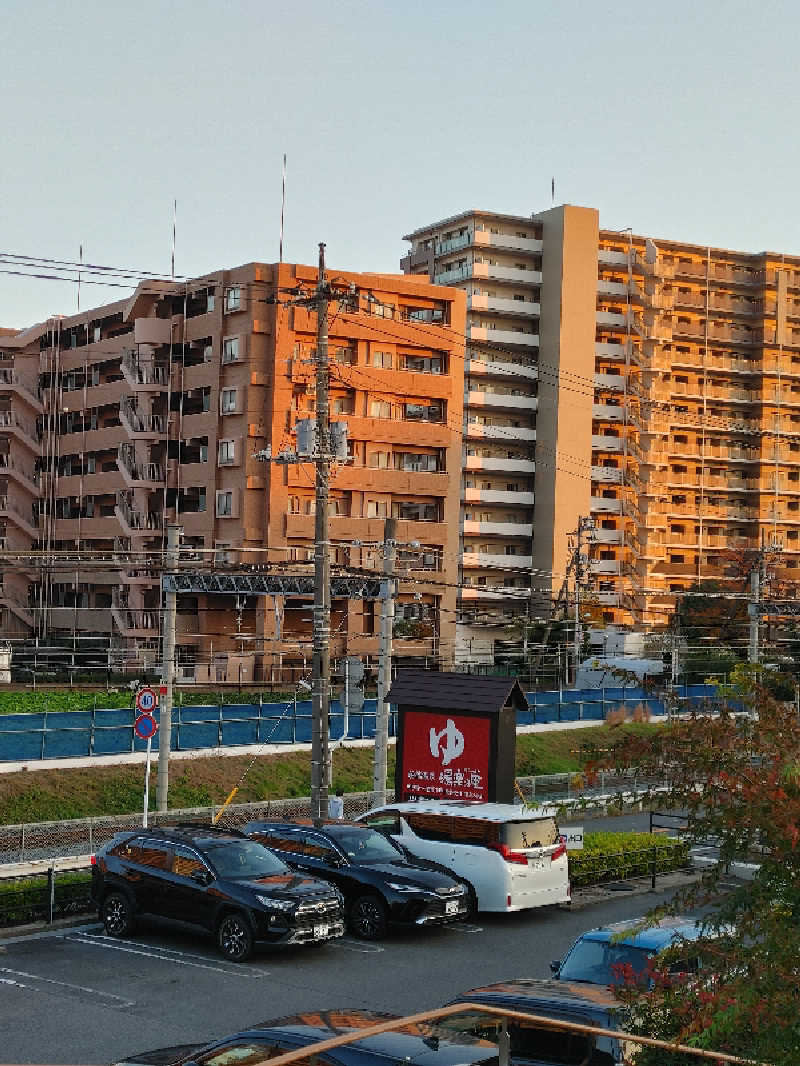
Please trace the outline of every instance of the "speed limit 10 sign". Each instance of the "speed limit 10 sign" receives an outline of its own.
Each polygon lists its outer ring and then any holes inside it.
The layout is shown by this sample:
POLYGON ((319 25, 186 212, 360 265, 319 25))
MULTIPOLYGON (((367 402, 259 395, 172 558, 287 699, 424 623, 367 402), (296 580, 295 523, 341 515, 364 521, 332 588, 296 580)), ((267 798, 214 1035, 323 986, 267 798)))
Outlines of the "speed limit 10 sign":
POLYGON ((139 689, 137 692, 135 701, 137 710, 143 713, 148 714, 152 712, 156 707, 158 703, 158 698, 154 689, 146 686, 139 689))

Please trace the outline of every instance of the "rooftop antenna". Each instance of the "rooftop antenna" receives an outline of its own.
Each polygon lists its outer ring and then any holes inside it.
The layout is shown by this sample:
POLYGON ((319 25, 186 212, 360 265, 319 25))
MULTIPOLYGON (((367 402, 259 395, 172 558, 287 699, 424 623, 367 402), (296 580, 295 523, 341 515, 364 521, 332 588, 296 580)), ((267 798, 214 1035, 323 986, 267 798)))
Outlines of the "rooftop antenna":
POLYGON ((286 185, 286 162, 287 158, 286 153, 283 154, 282 175, 282 198, 281 205, 280 228, 279 253, 279 262, 283 263, 283 248, 284 226, 285 195, 286 185))
MULTIPOLYGON (((80 269, 79 268, 77 279, 77 311, 80 312, 80 297, 81 275, 80 269)), ((82 266, 83 263, 83 249, 82 242, 79 246, 79 261, 82 266)))
POLYGON ((175 277, 175 260, 176 238, 177 206, 177 199, 174 199, 173 208, 172 248, 171 257, 171 274, 173 281, 175 277))
POLYGON ((552 204, 555 205, 555 179, 554 175, 551 179, 551 194, 552 204))

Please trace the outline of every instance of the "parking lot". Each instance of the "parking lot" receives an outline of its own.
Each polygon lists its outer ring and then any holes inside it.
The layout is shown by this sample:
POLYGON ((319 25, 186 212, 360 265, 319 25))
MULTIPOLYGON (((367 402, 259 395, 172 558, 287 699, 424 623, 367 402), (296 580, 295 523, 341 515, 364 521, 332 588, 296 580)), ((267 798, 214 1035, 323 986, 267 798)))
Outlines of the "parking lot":
POLYGON ((9 1063, 108 1063, 133 1052, 196 1040, 215 1039, 241 1027, 297 1011, 342 1006, 367 1008, 402 1013, 439 1005, 474 985, 516 977, 548 977, 550 960, 559 957, 583 929, 620 919, 639 916, 666 897, 661 893, 633 897, 621 892, 620 897, 579 910, 560 908, 507 915, 480 915, 476 923, 398 933, 377 944, 346 937, 323 946, 260 949, 250 962, 238 965, 223 960, 210 939, 153 922, 144 926, 134 939, 117 940, 107 937, 98 923, 0 941, 0 1059, 9 1063))

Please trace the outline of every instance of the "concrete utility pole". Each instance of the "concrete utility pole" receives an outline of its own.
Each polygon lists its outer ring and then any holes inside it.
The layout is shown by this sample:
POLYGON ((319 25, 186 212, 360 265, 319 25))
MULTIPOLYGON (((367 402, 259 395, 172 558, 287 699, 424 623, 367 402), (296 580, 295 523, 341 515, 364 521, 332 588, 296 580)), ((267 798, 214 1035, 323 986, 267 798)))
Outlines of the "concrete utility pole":
POLYGON ((759 608, 762 558, 760 554, 758 560, 750 574, 750 602, 748 606, 749 622, 749 641, 748 662, 753 663, 759 663, 759 608))
POLYGON ((374 752, 374 767, 373 790, 375 794, 374 805, 379 806, 386 802, 386 782, 388 759, 389 706, 386 698, 391 685, 392 635, 395 610, 395 580, 393 576, 396 563, 396 535, 397 523, 394 518, 386 518, 384 524, 383 582, 381 592, 381 607, 378 684, 376 708, 376 728, 374 752))
POLYGON ((573 683, 576 684, 581 657, 582 629, 580 617, 580 599, 581 585, 583 578, 583 558, 581 552, 583 531, 592 531, 595 527, 595 521, 590 517, 579 517, 576 531, 575 566, 574 621, 574 646, 573 650, 574 666, 573 683))
MULTIPOLYGON (((171 734, 176 634, 176 593, 173 586, 165 594, 165 611, 162 650, 162 676, 167 693, 160 698, 158 768, 157 780, 157 808, 161 813, 168 810, 169 761, 171 748, 171 734)), ((177 564, 179 539, 182 533, 182 527, 171 523, 167 528, 166 571, 174 570, 177 564)))
POLYGON ((311 807, 314 824, 318 826, 328 817, 329 714, 330 700, 330 551, 329 528, 329 486, 332 449, 329 416, 328 305, 330 294, 325 277, 325 244, 320 242, 318 278, 315 303, 317 316, 316 378, 315 503, 315 547, 314 551, 315 579, 313 618, 311 807))

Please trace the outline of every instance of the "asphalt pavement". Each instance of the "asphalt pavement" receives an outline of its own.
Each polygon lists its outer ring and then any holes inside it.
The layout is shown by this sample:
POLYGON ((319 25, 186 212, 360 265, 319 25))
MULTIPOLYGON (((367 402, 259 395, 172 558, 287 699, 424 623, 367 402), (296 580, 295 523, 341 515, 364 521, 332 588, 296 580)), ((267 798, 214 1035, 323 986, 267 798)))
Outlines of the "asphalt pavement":
POLYGON ((607 891, 583 907, 546 909, 507 915, 481 915, 474 924, 398 933, 377 944, 346 938, 323 946, 261 949, 250 962, 235 966, 219 957, 210 938, 154 923, 144 925, 136 937, 122 941, 109 939, 97 923, 10 939, 0 941, 0 1060, 18 1063, 108 1063, 133 1052, 196 1040, 213 1040, 246 1026, 298 1011, 338 1007, 357 1007, 404 1013, 434 1007, 477 985, 515 977, 548 977, 550 960, 560 957, 582 930, 612 921, 641 916, 672 894, 667 881, 654 894, 641 884, 640 893, 607 891))

